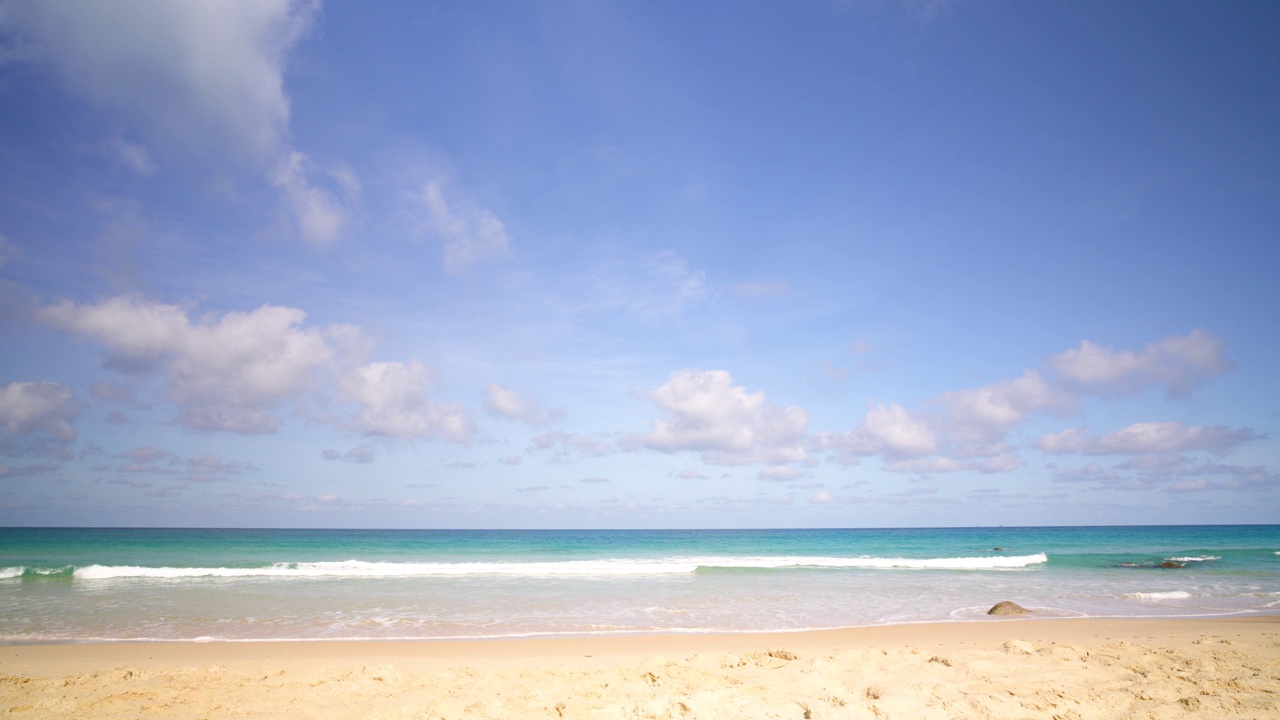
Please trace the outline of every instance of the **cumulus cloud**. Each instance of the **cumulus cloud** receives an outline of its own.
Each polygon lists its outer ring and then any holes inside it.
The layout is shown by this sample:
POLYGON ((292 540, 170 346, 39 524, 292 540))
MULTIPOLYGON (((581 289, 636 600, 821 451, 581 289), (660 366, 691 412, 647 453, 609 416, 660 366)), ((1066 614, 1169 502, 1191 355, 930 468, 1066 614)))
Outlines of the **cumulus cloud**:
POLYGON ((1236 365, 1225 356, 1225 342, 1197 328, 1187 335, 1169 337, 1150 343, 1140 352, 1105 348, 1085 339, 1079 347, 1049 358, 1049 365, 1059 374, 1066 385, 1083 392, 1105 396, 1120 396, 1137 394, 1154 385, 1162 385, 1169 396, 1185 395, 1206 381, 1233 369, 1236 365))
POLYGON ((1093 455, 1144 455, 1201 451, 1220 454, 1240 444, 1258 438, 1252 429, 1220 426, 1189 426, 1179 422, 1144 422, 1134 424, 1120 430, 1100 436, 1090 435, 1087 428, 1071 428, 1060 433, 1044 435, 1036 441, 1036 447, 1046 452, 1057 454, 1079 453, 1093 455))
POLYGON ((872 405, 857 428, 839 437, 834 443, 844 454, 853 456, 880 455, 896 459, 917 457, 935 452, 937 448, 937 439, 930 424, 896 404, 885 405, 881 404, 872 405))
POLYGON ((361 433, 408 439, 442 438, 466 443, 473 430, 458 406, 438 403, 427 396, 432 374, 420 361, 359 363, 370 345, 357 328, 341 325, 322 328, 304 326, 306 315, 301 309, 265 305, 253 311, 210 314, 194 320, 180 307, 134 297, 116 297, 91 306, 63 302, 42 309, 38 315, 47 323, 103 344, 108 368, 135 375, 157 374, 163 378, 163 394, 177 406, 179 422, 196 430, 262 433, 275 431, 280 423, 275 413, 283 403, 321 396, 317 379, 339 376, 340 400, 355 408, 352 418, 337 421, 361 433))
MULTIPOLYGON (((838 450, 846 461, 875 454, 885 459, 884 469, 920 473, 972 471, 991 473, 1008 472, 1024 464, 1006 440, 1011 430, 1032 416, 1051 414, 1064 416, 1076 411, 1081 395, 1117 396, 1135 394, 1154 385, 1162 385, 1169 395, 1180 395, 1234 366, 1226 357, 1222 341, 1199 329, 1184 336, 1169 337, 1148 344, 1141 352, 1110 350, 1085 340, 1080 347, 1049 358, 1047 374, 1028 369, 1018 377, 970 389, 945 392, 924 403, 924 410, 912 411, 893 403, 871 405, 862 421, 852 432, 822 434, 814 447, 838 450)), ((1166 423, 1141 423, 1101 438, 1089 437, 1086 429, 1076 428, 1038 438, 1036 448, 1053 453, 1127 454, 1161 452, 1171 448, 1197 448, 1219 452, 1253 437, 1252 431, 1218 427, 1192 428, 1166 423)))
POLYGON ((486 389, 486 409, 490 414, 526 423, 536 427, 544 426, 552 422, 558 417, 559 413, 544 413, 535 401, 524 398, 513 388, 497 384, 491 384, 486 389))
POLYGON ((74 440, 76 436, 74 425, 82 406, 69 388, 53 382, 13 382, 0 389, 0 428, 9 436, 42 434, 63 442, 74 440))
POLYGON ((783 407, 766 401, 764 392, 749 393, 744 387, 734 385, 732 376, 726 371, 683 370, 672 373, 668 382, 650 393, 650 399, 668 415, 653 421, 650 433, 626 438, 626 445, 669 452, 694 451, 701 453, 703 461, 712 464, 786 463, 806 460, 808 413, 800 406, 783 407))
POLYGON ((991 384, 974 389, 947 392, 938 398, 938 402, 945 407, 948 434, 953 440, 987 442, 1003 438, 1009 429, 1033 413, 1062 410, 1070 406, 1071 398, 1065 393, 1052 387, 1036 372, 1028 371, 1016 379, 991 384))
POLYGON ((481 262, 504 259, 510 256, 508 235, 504 223, 489 210, 472 206, 463 202, 451 202, 445 195, 442 183, 434 181, 425 184, 420 197, 422 206, 426 212, 424 219, 427 233, 440 241, 443 246, 443 265, 449 273, 462 274, 481 262))
POLYGON ((77 305, 66 301, 43 309, 40 314, 48 324, 92 338, 107 347, 107 366, 121 371, 140 373, 159 371, 165 378, 165 395, 180 407, 180 421, 189 428, 204 430, 230 430, 242 433, 274 432, 279 423, 269 410, 280 401, 297 396, 307 389, 312 373, 333 358, 333 351, 321 330, 301 327, 306 314, 298 309, 265 305, 251 312, 230 312, 218 317, 206 317, 193 323, 179 307, 132 297, 117 297, 95 305, 77 305))
POLYGON ((431 373, 419 360, 406 362, 378 362, 358 367, 346 374, 341 383, 344 398, 357 404, 360 409, 350 423, 351 427, 367 435, 379 435, 408 439, 430 439, 441 437, 458 442, 469 442, 474 430, 458 405, 437 403, 429 397, 427 392, 432 380, 431 373))

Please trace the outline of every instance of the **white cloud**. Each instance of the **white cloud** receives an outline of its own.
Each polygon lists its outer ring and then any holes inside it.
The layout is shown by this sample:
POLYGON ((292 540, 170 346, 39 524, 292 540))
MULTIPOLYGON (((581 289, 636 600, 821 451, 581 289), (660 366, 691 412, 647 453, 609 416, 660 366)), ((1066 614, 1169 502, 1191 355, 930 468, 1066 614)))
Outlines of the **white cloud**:
POLYGON ((353 369, 344 376, 341 382, 343 397, 360 407, 350 424, 352 428, 367 435, 382 435, 407 439, 430 439, 441 437, 457 442, 468 443, 474 431, 459 405, 437 403, 428 396, 427 391, 432 380, 430 371, 418 360, 406 362, 386 362, 372 363, 353 369))
POLYGON ((808 413, 799 406, 784 407, 766 402, 764 392, 748 393, 744 387, 733 385, 733 379, 727 371, 682 370, 672 373, 670 381, 649 394, 651 399, 668 414, 666 418, 653 420, 651 433, 627 438, 626 444, 669 452, 694 451, 701 452, 703 461, 712 464, 786 463, 806 460, 808 413))
POLYGON ((759 479, 788 482, 794 480, 802 476, 804 474, 794 467, 787 465, 777 465, 764 468, 758 472, 759 479))
POLYGON ((418 361, 358 364, 358 359, 369 351, 369 343, 357 327, 342 325, 321 328, 304 326, 305 312, 299 309, 266 305, 253 311, 211 314, 194 321, 181 308, 136 297, 116 297, 92 306, 63 302, 40 310, 40 317, 49 324, 95 340, 106 347, 106 366, 125 373, 161 375, 165 396, 177 405, 180 422, 191 429, 248 433, 273 432, 279 425, 276 412, 281 403, 322 396, 317 380, 338 375, 342 399, 356 406, 353 418, 339 422, 361 433, 411 439, 440 437, 459 442, 467 442, 473 430, 458 406, 437 403, 427 395, 431 372, 418 361))
POLYGON ((544 413, 535 401, 525 399, 513 388, 497 384, 491 384, 486 389, 486 410, 491 414, 509 419, 520 421, 536 427, 544 426, 552 422, 558 417, 559 413, 544 413))
POLYGON ((75 424, 82 406, 69 388, 53 382, 12 382, 0 389, 0 427, 7 436, 46 435, 58 441, 68 442, 76 438, 75 424))
POLYGON ((937 450, 937 439, 929 423, 915 416, 897 404, 878 404, 870 406, 863 420, 856 429, 845 434, 836 440, 836 444, 844 453, 855 456, 880 454, 890 458, 912 458, 932 453, 937 450))
POLYGON ((1185 336, 1172 336, 1150 343, 1139 353, 1126 350, 1115 351, 1086 340, 1079 347, 1050 358, 1048 362, 1060 375, 1066 384, 1082 392, 1106 396, 1138 394, 1153 385, 1163 385, 1169 396, 1185 395, 1206 381, 1233 369, 1235 365, 1225 356, 1225 342, 1198 328, 1185 336))
POLYGON ((298 309, 266 305, 249 313, 231 312, 192 323, 181 308, 134 297, 117 297, 95 305, 76 305, 66 301, 43 309, 40 316, 51 325, 89 337, 107 346, 108 366, 123 371, 141 372, 158 371, 165 376, 165 395, 179 406, 181 423, 193 429, 258 433, 274 431, 279 424, 270 409, 282 400, 299 396, 308 389, 312 374, 332 359, 334 353, 321 330, 301 327, 306 314, 298 309))
POLYGON ((443 264, 448 272, 456 274, 464 273, 480 262, 504 259, 510 256, 508 235, 504 223, 487 209, 474 207, 462 202, 451 202, 445 196, 442 183, 434 181, 426 183, 420 196, 421 202, 426 211, 425 224, 427 232, 443 242, 443 264))
POLYGON ((1258 438, 1252 429, 1220 426, 1188 426, 1178 422, 1145 422, 1134 424, 1120 430, 1100 436, 1090 436, 1086 428, 1072 428, 1057 434, 1044 435, 1036 441, 1036 447, 1050 453, 1079 453, 1095 455, 1143 455, 1203 451, 1220 454, 1237 445, 1258 438))
POLYGON ((937 400, 946 408, 946 422, 949 438, 959 441, 986 442, 1000 439, 1015 425, 1031 414, 1064 409, 1070 405, 1072 399, 1064 393, 1052 387, 1036 372, 1028 371, 1014 380, 994 383, 974 389, 954 391, 943 394, 937 400))
POLYGON ((360 201, 361 187, 359 180, 349 168, 340 165, 324 174, 335 187, 331 190, 317 185, 313 178, 317 171, 313 162, 304 154, 296 151, 288 154, 276 169, 271 180, 282 193, 286 204, 293 216, 300 237, 313 245, 324 246, 332 244, 338 237, 346 223, 351 210, 360 201))
MULTIPOLYGON (((339 167, 323 174, 335 188, 321 187, 306 156, 292 149, 289 140, 290 105, 284 86, 285 61, 292 48, 310 29, 319 13, 319 0, 255 0, 249 3, 218 0, 83 0, 10 3, 0 15, 0 28, 14 37, 10 57, 51 66, 71 93, 114 111, 159 149, 219 166, 228 162, 265 173, 294 219, 300 236, 310 244, 327 245, 337 237, 353 205, 359 200, 359 182, 348 168, 339 167)), ((158 169, 147 148, 118 138, 107 143, 106 152, 116 162, 145 176, 158 169)))
POLYGON ((69 89, 90 101, 114 109, 168 145, 190 153, 220 155, 231 151, 242 159, 270 163, 286 137, 290 106, 283 86, 284 58, 309 28, 318 12, 318 1, 258 0, 253 2, 134 0, 42 0, 8 3, 0 17, 0 26, 14 37, 13 57, 51 65, 69 89))

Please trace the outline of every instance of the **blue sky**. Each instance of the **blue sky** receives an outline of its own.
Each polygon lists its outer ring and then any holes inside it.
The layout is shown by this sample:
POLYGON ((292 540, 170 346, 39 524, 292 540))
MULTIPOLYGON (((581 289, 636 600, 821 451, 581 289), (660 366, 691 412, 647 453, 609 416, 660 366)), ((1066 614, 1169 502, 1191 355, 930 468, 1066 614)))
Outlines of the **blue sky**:
POLYGON ((1262 2, 680 2, 406 3, 0 1, 0 524, 381 527, 701 527, 1274 522, 1280 515, 1280 281, 1280 51, 1280 6, 1262 2))

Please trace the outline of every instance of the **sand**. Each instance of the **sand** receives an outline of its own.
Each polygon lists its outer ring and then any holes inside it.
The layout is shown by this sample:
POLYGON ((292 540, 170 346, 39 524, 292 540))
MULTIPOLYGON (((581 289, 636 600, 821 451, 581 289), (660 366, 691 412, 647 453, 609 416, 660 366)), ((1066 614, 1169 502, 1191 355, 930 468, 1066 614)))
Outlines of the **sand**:
POLYGON ((15 718, 764 718, 1280 718, 1280 616, 1212 620, 1003 620, 756 635, 664 636, 450 642, 139 643, 0 646, 0 713, 15 718))

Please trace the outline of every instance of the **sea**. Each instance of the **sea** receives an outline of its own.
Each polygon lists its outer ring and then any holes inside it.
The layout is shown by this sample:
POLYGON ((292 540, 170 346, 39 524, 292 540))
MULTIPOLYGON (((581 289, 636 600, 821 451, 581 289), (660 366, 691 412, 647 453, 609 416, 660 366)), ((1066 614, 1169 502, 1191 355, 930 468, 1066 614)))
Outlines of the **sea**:
POLYGON ((0 528, 0 643, 163 641, 437 640, 643 634, 779 632, 929 622, 999 622, 985 613, 997 601, 1012 600, 1043 618, 1150 618, 1239 616, 1280 612, 1280 525, 1248 526, 1037 527, 721 530, 420 530, 0 528))

